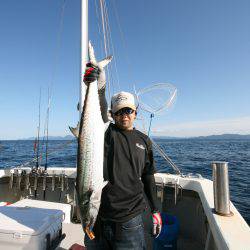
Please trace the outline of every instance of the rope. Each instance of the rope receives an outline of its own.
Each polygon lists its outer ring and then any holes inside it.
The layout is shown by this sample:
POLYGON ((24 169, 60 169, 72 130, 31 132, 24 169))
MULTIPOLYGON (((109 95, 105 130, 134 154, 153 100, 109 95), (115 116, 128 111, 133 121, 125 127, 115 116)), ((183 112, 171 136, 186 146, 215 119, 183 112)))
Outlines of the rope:
MULTIPOLYGON (((106 4, 107 3, 103 0, 102 0, 103 2, 104 19, 105 23, 104 21, 106 35, 107 51, 110 51, 111 31, 110 33, 110 31, 108 15, 106 4)), ((115 92, 114 91, 114 85, 113 78, 111 72, 111 64, 107 65, 107 78, 110 86, 110 90, 109 97, 111 100, 111 93, 115 92)), ((107 52, 105 56, 107 57, 108 56, 108 52, 107 52)))
MULTIPOLYGON (((52 75, 50 84, 52 90, 52 87, 54 83, 56 73, 59 60, 59 54, 61 43, 62 34, 63 30, 64 19, 64 15, 66 4, 66 0, 64 0, 62 5, 60 15, 59 30, 57 36, 57 40, 55 52, 54 57, 54 67, 52 71, 52 75)), ((50 100, 52 96, 52 92, 50 92, 50 100)))
POLYGON ((105 24, 104 11, 104 5, 103 0, 100 0, 101 14, 102 24, 103 36, 104 42, 104 46, 105 56, 107 56, 107 47, 106 32, 105 24))
MULTIPOLYGON (((124 32, 123 32, 119 16, 118 11, 116 7, 116 1, 114 0, 112 0, 111 3, 113 7, 115 15, 117 26, 118 24, 118 27, 121 39, 121 43, 123 47, 125 52, 128 51, 127 43, 125 37, 124 32)), ((129 53, 124 53, 125 55, 125 60, 127 61, 128 69, 128 73, 131 77, 133 75, 132 72, 132 65, 131 61, 129 57, 129 53)), ((127 83, 130 85, 131 89, 133 89, 133 87, 132 83, 127 83)))
MULTIPOLYGON (((105 4, 104 0, 100 0, 101 17, 102 23, 103 38, 104 42, 104 47, 105 57, 109 56, 108 55, 107 44, 106 27, 106 22, 105 15, 104 4, 105 4)), ((109 70, 109 66, 107 66, 107 71, 108 75, 107 73, 108 85, 108 89, 109 101, 111 98, 111 87, 109 70)))
POLYGON ((113 56, 113 62, 115 63, 107 65, 107 73, 108 91, 109 99, 111 99, 111 93, 114 93, 115 89, 114 79, 113 75, 117 76, 116 77, 116 86, 117 84, 119 90, 121 89, 120 84, 119 76, 117 68, 116 58, 115 54, 114 45, 112 40, 111 29, 109 22, 109 18, 107 5, 105 1, 106 0, 100 0, 100 7, 102 26, 103 37, 104 47, 104 51, 106 58, 108 55, 109 50, 113 56), (116 74, 111 74, 112 70, 116 74), (113 66, 114 64, 114 70, 113 70, 113 66))
POLYGON ((100 38, 99 40, 103 42, 100 42, 101 47, 101 51, 104 51, 104 47, 103 40, 101 39, 102 37, 100 23, 100 16, 99 14, 97 2, 96 2, 97 0, 94 1, 95 5, 95 9, 97 21, 98 31, 98 35, 99 33, 100 38))
MULTIPOLYGON (((107 8, 106 9, 106 14, 107 28, 109 37, 111 52, 112 50, 112 55, 116 55, 115 54, 114 46, 113 43, 111 33, 110 24, 109 26, 109 21, 108 17, 107 8)), ((114 56, 114 60, 113 58, 114 63, 115 73, 117 80, 118 89, 121 90, 119 76, 117 68, 116 57, 114 56)), ((112 64, 110 64, 111 69, 112 68, 112 64)), ((113 85, 113 90, 114 88, 114 83, 113 85)), ((112 83, 114 82, 113 80, 112 83)), ((112 75, 111 76, 112 78, 112 75)))
MULTIPOLYGON (((112 45, 111 31, 109 23, 108 13, 106 3, 104 0, 104 12, 105 22, 105 26, 107 34, 107 45, 108 51, 111 51, 111 47, 110 44, 112 45)), ((112 93, 114 93, 114 86, 113 75, 111 73, 112 65, 110 64, 108 65, 107 66, 107 70, 108 80, 110 84, 112 87, 112 93)), ((108 56, 108 55, 109 54, 105 55, 108 56)), ((114 55, 113 52, 112 54, 114 55)))

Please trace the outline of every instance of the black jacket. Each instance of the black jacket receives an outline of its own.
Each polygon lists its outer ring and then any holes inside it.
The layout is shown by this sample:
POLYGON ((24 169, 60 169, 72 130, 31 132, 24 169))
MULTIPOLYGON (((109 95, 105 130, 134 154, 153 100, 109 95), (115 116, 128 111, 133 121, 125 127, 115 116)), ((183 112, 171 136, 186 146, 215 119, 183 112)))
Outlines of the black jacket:
POLYGON ((154 178, 155 169, 154 164, 152 146, 151 142, 148 136, 135 129, 128 131, 124 131, 120 129, 114 124, 110 124, 105 134, 104 157, 104 179, 109 181, 107 185, 103 188, 100 208, 99 213, 100 217, 106 219, 119 222, 127 221, 142 212, 145 208, 145 200, 143 195, 144 191, 149 201, 152 210, 156 210, 156 190, 154 178))

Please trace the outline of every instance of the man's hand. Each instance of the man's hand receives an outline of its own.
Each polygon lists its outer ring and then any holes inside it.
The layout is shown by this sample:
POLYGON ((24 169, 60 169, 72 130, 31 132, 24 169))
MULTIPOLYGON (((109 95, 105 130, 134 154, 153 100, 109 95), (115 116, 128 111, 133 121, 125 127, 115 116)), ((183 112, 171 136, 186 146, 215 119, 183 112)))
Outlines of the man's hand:
POLYGON ((84 81, 86 84, 90 84, 90 83, 95 81, 98 80, 100 72, 100 71, 97 67, 90 63, 87 63, 86 66, 86 68, 84 76, 84 81))
POLYGON ((160 234, 162 227, 162 221, 161 216, 159 212, 155 212, 152 214, 153 220, 153 235, 157 238, 160 234))
POLYGON ((112 60, 112 56, 110 56, 99 62, 97 62, 95 57, 94 50, 94 49, 90 42, 89 43, 89 57, 90 61, 86 66, 86 70, 84 76, 84 82, 87 84, 96 80, 98 81, 98 91, 100 91, 105 89, 106 79, 104 67, 112 60))

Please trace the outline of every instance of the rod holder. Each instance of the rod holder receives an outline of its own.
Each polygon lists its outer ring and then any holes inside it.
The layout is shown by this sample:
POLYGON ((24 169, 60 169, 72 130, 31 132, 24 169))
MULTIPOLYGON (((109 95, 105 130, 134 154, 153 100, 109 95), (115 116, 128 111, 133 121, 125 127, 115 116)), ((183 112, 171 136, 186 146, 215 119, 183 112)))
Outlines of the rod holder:
POLYGON ((222 162, 216 161, 218 162, 212 162, 213 176, 213 180, 214 200, 214 210, 216 214, 224 216, 232 216, 233 214, 230 210, 230 197, 229 188, 228 167, 228 162, 222 162))
POLYGON ((55 191, 55 174, 53 173, 51 181, 51 190, 54 191, 55 191))

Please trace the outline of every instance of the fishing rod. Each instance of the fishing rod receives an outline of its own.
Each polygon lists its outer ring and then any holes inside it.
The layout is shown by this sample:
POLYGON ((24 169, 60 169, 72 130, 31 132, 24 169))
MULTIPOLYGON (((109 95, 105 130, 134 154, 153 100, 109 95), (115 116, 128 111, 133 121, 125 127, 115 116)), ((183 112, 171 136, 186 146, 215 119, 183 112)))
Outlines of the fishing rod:
POLYGON ((36 159, 37 157, 36 164, 36 168, 34 172, 33 170, 34 176, 35 174, 34 179, 34 188, 35 194, 34 192, 35 199, 37 196, 37 190, 38 182, 38 178, 37 173, 38 175, 39 161, 39 157, 40 141, 40 122, 41 118, 40 120, 41 115, 40 117, 41 105, 41 88, 40 86, 39 97, 39 105, 38 118, 37 139, 37 144, 36 151, 37 149, 36 153, 37 151, 36 159))
POLYGON ((48 166, 48 133, 49 129, 48 128, 49 124, 49 120, 50 104, 50 99, 49 97, 48 104, 47 112, 47 116, 46 120, 47 118, 46 131, 46 140, 45 155, 45 170, 47 170, 48 166))
POLYGON ((38 171, 39 163, 39 156, 40 140, 40 117, 41 101, 41 89, 40 87, 39 98, 39 105, 38 120, 37 135, 37 155, 36 168, 38 171))
POLYGON ((44 135, 43 142, 45 139, 45 170, 47 170, 48 166, 48 136, 49 132, 48 134, 49 119, 50 105, 51 97, 50 93, 50 89, 48 87, 48 103, 47 107, 45 123, 44 128, 44 135))
POLYGON ((51 96, 51 92, 49 87, 48 90, 48 104, 46 114, 45 128, 44 132, 44 138, 46 132, 45 150, 45 165, 43 175, 43 198, 45 201, 46 195, 46 183, 48 163, 48 144, 49 124, 49 116, 50 110, 51 96))

